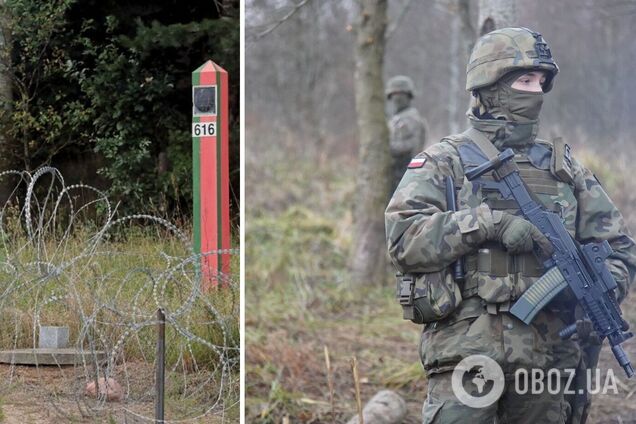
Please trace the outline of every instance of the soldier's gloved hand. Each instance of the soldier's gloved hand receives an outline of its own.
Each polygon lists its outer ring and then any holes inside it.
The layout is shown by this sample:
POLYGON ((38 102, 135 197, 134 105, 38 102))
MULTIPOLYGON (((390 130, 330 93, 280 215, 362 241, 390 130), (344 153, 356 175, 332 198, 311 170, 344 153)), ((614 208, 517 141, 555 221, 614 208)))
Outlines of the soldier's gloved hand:
POLYGON ((584 318, 576 321, 576 332, 572 339, 588 345, 601 345, 602 341, 599 335, 594 329, 592 322, 588 318, 584 318))
POLYGON ((552 253, 553 248, 548 240, 534 225, 522 218, 506 212, 498 211, 493 211, 493 218, 495 225, 495 239, 500 241, 511 254, 518 254, 533 251, 533 243, 537 243, 540 249, 547 255, 552 253))

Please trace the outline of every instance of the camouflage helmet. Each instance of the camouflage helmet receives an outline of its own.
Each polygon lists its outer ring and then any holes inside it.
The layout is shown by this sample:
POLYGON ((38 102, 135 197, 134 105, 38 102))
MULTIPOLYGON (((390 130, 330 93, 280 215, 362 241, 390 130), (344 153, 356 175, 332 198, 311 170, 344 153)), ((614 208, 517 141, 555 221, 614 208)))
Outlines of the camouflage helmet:
POLYGON ((550 48, 540 34, 526 28, 517 27, 515 28, 505 28, 493 31, 481 37, 477 42, 471 54, 467 67, 467 73, 466 90, 470 91, 491 85, 498 81, 502 76, 512 71, 524 69, 533 70, 546 70, 546 80, 543 86, 543 92, 549 92, 552 88, 554 76, 558 73, 558 67, 551 54, 550 48))
POLYGON ((414 85, 412 80, 407 76, 400 75, 392 77, 388 82, 385 92, 388 99, 392 94, 400 92, 406 93, 413 97, 414 95, 414 85))

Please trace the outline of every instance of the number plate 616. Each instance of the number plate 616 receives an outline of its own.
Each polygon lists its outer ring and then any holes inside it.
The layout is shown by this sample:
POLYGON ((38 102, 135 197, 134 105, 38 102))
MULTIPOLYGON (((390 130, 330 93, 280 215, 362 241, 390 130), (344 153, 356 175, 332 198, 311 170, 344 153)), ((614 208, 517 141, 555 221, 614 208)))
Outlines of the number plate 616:
POLYGON ((192 137, 197 137, 216 136, 216 122, 207 122, 203 123, 192 123, 192 137))

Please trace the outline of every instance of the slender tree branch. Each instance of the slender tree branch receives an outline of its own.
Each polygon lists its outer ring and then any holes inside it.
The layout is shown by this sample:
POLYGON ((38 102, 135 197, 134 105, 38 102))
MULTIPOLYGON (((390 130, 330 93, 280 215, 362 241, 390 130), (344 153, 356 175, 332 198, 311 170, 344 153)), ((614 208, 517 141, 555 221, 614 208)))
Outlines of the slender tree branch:
POLYGON ((283 23, 288 20, 292 17, 304 6, 312 0, 302 0, 293 6, 290 11, 277 20, 268 24, 260 25, 258 27, 267 27, 266 29, 256 33, 251 36, 249 40, 254 41, 261 39, 271 33, 283 23))

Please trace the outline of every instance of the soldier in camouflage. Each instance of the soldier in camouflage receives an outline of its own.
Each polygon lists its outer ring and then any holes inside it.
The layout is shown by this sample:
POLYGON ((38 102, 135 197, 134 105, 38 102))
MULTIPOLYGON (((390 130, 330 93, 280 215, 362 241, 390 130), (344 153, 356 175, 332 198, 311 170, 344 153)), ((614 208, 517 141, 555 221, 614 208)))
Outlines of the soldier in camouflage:
POLYGON ((500 151, 512 147, 521 177, 544 207, 560 214, 570 234, 580 241, 608 240, 614 252, 606 261, 619 287, 619 302, 626 296, 636 268, 636 247, 621 215, 593 174, 571 156, 569 147, 559 139, 549 142, 536 139, 543 95, 551 90, 558 68, 545 41, 540 34, 524 28, 504 28, 485 35, 476 43, 467 68, 467 90, 472 93, 472 103, 468 113, 471 128, 464 133, 446 137, 415 157, 410 163, 386 210, 385 218, 389 255, 400 272, 413 277, 415 284, 405 307, 405 315, 417 322, 426 323, 421 337, 420 356, 428 378, 428 395, 423 408, 423 423, 572 423, 585 421, 587 399, 573 399, 564 394, 565 382, 561 381, 559 393, 523 394, 514 391, 514 372, 520 369, 582 369, 596 365, 599 338, 579 336, 579 340, 561 340, 557 331, 574 322, 587 327, 568 288, 539 312, 531 324, 526 325, 508 312, 510 306, 544 271, 532 252, 533 245, 549 250, 550 246, 539 230, 522 217, 514 201, 505 199, 488 185, 488 173, 479 181, 469 181, 464 177, 466 171, 482 163, 478 145, 489 142, 500 151), (463 359, 474 354, 485 355, 495 360, 503 370, 506 384, 502 396, 491 406, 475 410, 456 399, 451 386, 452 369, 463 359), (454 213, 446 203, 444 187, 446 176, 453 176, 456 185, 458 210, 454 213), (456 284, 448 275, 449 264, 464 257, 465 282, 456 284))
POLYGON ((427 129, 425 121, 421 118, 417 110, 411 104, 414 94, 414 86, 412 80, 406 76, 395 76, 388 81, 386 92, 387 99, 390 103, 393 114, 388 122, 390 134, 390 150, 392 158, 392 180, 390 194, 394 191, 401 179, 411 158, 425 148, 427 129))

